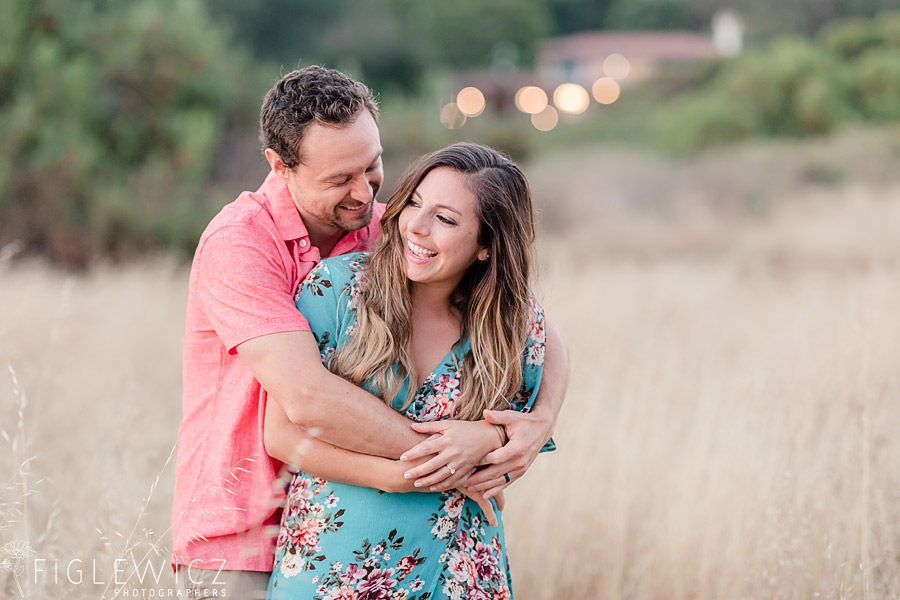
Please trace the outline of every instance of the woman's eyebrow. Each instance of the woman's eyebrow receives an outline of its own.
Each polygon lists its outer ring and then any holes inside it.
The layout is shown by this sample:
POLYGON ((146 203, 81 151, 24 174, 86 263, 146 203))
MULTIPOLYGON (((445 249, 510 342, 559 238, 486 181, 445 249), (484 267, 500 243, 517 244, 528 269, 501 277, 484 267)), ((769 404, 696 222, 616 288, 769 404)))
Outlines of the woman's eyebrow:
POLYGON ((451 206, 443 204, 438 204, 434 206, 438 207, 436 208, 441 208, 455 213, 461 216, 462 216, 462 212, 455 208, 451 206))

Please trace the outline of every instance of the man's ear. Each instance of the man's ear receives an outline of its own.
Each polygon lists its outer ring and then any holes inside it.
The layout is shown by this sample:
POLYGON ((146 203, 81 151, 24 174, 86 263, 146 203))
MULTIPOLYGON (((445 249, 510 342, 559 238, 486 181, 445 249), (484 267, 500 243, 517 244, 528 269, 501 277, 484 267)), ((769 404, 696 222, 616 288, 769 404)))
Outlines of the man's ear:
POLYGON ((285 164, 277 152, 270 148, 266 148, 264 154, 266 159, 270 165, 271 169, 275 172, 277 176, 285 180, 287 180, 289 168, 285 164))

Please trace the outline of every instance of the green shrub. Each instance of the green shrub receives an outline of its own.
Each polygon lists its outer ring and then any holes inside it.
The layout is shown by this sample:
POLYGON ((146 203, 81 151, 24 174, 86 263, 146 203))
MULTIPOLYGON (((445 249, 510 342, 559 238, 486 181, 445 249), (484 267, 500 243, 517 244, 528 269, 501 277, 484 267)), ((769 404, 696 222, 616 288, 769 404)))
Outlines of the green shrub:
POLYGON ((876 49, 868 52, 862 56, 853 72, 853 92, 861 113, 868 119, 879 121, 900 119, 900 50, 890 49, 876 49))
POLYGON ((839 21, 827 26, 820 32, 819 37, 824 48, 845 60, 854 60, 870 49, 881 46, 883 42, 883 36, 871 21, 860 19, 839 21))
POLYGON ((653 122, 657 143, 665 150, 678 153, 694 151, 707 147, 752 137, 759 129, 760 113, 752 104, 735 100, 726 93, 704 93, 677 101, 662 111, 653 122))

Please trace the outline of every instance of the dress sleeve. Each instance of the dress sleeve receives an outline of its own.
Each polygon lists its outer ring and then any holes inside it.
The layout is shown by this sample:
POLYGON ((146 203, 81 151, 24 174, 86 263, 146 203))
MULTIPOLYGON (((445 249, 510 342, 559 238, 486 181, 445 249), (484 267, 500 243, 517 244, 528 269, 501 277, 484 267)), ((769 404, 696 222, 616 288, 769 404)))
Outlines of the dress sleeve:
POLYGON ((340 258, 321 261, 307 276, 299 286, 295 299, 295 305, 309 323, 310 329, 317 341, 322 360, 325 365, 334 353, 342 336, 348 330, 352 316, 349 310, 350 291, 354 282, 353 272, 347 268, 346 263, 340 258))
MULTIPOLYGON (((531 292, 529 299, 531 310, 531 320, 529 333, 522 356, 523 376, 522 386, 512 402, 514 409, 526 412, 530 412, 537 396, 541 380, 544 361, 546 341, 546 324, 543 309, 531 292)), ((541 452, 551 451, 557 448, 552 438, 542 447, 541 452)))

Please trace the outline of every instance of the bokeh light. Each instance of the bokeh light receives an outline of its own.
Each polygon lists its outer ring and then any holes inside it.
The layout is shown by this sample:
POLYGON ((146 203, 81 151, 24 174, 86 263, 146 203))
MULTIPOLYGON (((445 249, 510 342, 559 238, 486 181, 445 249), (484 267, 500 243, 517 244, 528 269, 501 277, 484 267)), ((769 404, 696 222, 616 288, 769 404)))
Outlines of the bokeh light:
POLYGON ((606 57, 603 63, 603 69, 607 76, 617 80, 625 79, 629 75, 631 67, 630 63, 626 57, 620 54, 615 54, 615 53, 606 57))
POLYGON ((610 77, 603 77, 596 80, 592 87, 592 94, 596 101, 606 105, 611 104, 619 98, 621 92, 619 84, 615 80, 610 77))
POLYGON ((521 111, 528 114, 537 114, 543 111, 547 107, 549 100, 545 91, 539 87, 535 86, 525 86, 517 91, 515 97, 515 105, 521 111))
POLYGON ((558 113, 553 107, 548 105, 540 112, 531 116, 531 121, 534 127, 540 131, 550 131, 556 126, 559 120, 558 113))
POLYGON ((573 83, 564 83, 557 87, 553 94, 553 100, 556 107, 565 112, 573 114, 579 114, 585 111, 588 107, 590 103, 590 97, 587 91, 580 85, 573 83))
POLYGON ((463 126, 466 121, 466 116, 459 108, 456 103, 450 103, 447 104, 441 109, 440 120, 443 125, 449 129, 457 129, 463 126))
POLYGON ((486 104, 484 95, 480 90, 474 87, 465 87, 457 95, 456 103, 460 111, 467 117, 477 117, 484 111, 486 104))

